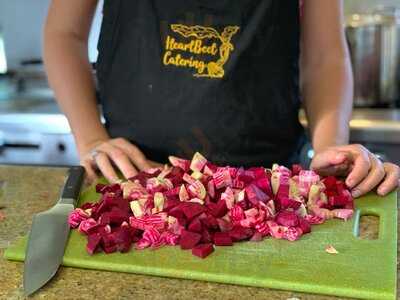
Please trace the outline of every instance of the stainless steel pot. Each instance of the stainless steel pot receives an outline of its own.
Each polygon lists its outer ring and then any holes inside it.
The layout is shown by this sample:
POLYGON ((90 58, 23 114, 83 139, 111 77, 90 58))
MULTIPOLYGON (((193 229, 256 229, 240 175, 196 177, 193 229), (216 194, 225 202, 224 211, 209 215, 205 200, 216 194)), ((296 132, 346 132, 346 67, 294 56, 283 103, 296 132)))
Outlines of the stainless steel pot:
POLYGON ((388 11, 371 14, 355 14, 348 17, 346 21, 346 33, 349 44, 353 66, 355 90, 354 101, 355 106, 360 107, 393 107, 400 98, 400 14, 395 9, 391 14, 388 11))

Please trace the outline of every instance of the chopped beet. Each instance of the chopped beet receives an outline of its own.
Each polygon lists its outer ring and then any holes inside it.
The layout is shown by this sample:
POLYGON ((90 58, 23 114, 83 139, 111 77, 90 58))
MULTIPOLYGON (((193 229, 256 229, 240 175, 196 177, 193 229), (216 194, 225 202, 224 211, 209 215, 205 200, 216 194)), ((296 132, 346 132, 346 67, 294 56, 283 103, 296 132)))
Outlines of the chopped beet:
POLYGON ((335 196, 330 196, 328 200, 329 201, 329 205, 333 208, 341 208, 345 207, 345 206, 349 201, 348 197, 347 197, 344 195, 333 195, 335 196))
POLYGON ((254 184, 251 184, 245 188, 246 194, 249 201, 254 205, 258 205, 259 200, 260 201, 263 202, 267 202, 270 199, 268 195, 265 193, 259 188, 254 184))
POLYGON ((181 200, 180 202, 179 199, 171 198, 173 199, 168 198, 167 199, 164 205, 164 211, 168 212, 169 211, 180 204, 181 204, 181 200))
POLYGON ((182 178, 184 173, 182 169, 178 167, 173 167, 171 171, 166 177, 167 178, 171 181, 174 186, 177 186, 183 182, 182 178))
POLYGON ((95 189, 97 194, 98 193, 102 193, 103 189, 107 186, 104 184, 98 183, 100 184, 96 184, 95 189))
POLYGON ((194 171, 201 172, 205 165, 206 165, 207 161, 208 160, 204 157, 198 152, 197 151, 194 155, 190 165, 190 169, 194 171))
POLYGON ((263 235, 259 232, 255 232, 251 238, 250 237, 250 241, 254 242, 258 242, 263 240, 263 235))
POLYGON ((185 230, 182 230, 180 238, 180 243, 181 249, 191 249, 199 243, 202 237, 202 235, 201 234, 185 230))
POLYGON ((209 203, 208 207, 209 211, 214 217, 218 218, 224 216, 228 211, 228 209, 225 200, 221 199, 216 203, 209 203))
POLYGON ((266 176, 258 179, 257 179, 256 183, 257 187, 264 191, 266 193, 271 196, 272 195, 272 191, 270 183, 270 181, 266 176))
POLYGON ((214 243, 215 245, 220 246, 232 246, 233 244, 232 240, 228 232, 216 232, 213 237, 214 243))
POLYGON ((196 246, 192 249, 192 254, 201 258, 204 258, 211 254, 214 250, 214 248, 212 244, 210 243, 206 243, 208 244, 200 244, 196 246))
POLYGON ((113 207, 109 213, 109 216, 110 224, 120 225, 122 222, 127 221, 128 221, 129 215, 128 213, 122 210, 117 207, 113 207))
POLYGON ((230 232, 229 230, 229 235, 232 239, 234 241, 239 241, 246 240, 253 236, 254 232, 252 229, 248 228, 241 227, 239 226, 235 226, 230 232))
POLYGON ((188 228, 189 231, 201 233, 202 231, 202 224, 199 218, 197 217, 193 219, 189 225, 188 228))
POLYGON ((93 233, 95 234, 88 235, 88 242, 86 247, 87 251, 90 255, 92 255, 97 251, 101 241, 101 235, 98 233, 93 233))
POLYGON ((354 201, 348 188, 344 182, 332 176, 322 178, 312 170, 304 170, 298 165, 293 165, 291 169, 274 164, 270 170, 263 167, 253 167, 248 169, 214 165, 197 152, 191 161, 171 156, 169 158, 171 165, 140 172, 129 180, 121 183, 113 184, 98 184, 95 191, 100 194, 100 200, 95 203, 86 203, 69 214, 68 222, 71 227, 88 236, 87 251, 91 255, 99 251, 110 253, 117 251, 128 252, 135 242, 135 249, 157 249, 165 245, 180 245, 182 249, 192 249, 193 254, 203 258, 214 250, 213 245, 226 246, 243 240, 260 241, 269 235, 273 238, 294 241, 311 231, 311 225, 323 223, 326 219, 337 218, 347 220, 353 216, 354 201))
POLYGON ((222 170, 220 170, 213 174, 213 180, 216 188, 219 189, 233 185, 232 184, 232 179, 229 170, 226 170, 225 168, 222 170))
POLYGON ((311 231, 311 226, 309 222, 303 218, 298 218, 299 223, 298 225, 301 229, 303 233, 303 234, 310 233, 311 231))
POLYGON ((186 218, 190 220, 196 216, 204 212, 206 209, 204 206, 198 203, 186 202, 179 204, 180 211, 181 210, 186 217, 186 218))
POLYGON ((233 228, 233 224, 232 223, 220 218, 217 219, 217 220, 219 228, 221 232, 225 232, 229 231, 233 228))
POLYGON ((201 219, 201 221, 206 228, 215 230, 218 229, 219 225, 217 220, 214 216, 210 215, 207 215, 207 217, 203 219, 201 219))
POLYGON ((281 225, 283 226, 292 227, 298 226, 299 222, 299 219, 297 215, 292 211, 282 211, 278 213, 276 217, 276 222, 281 225))
POLYGON ((292 167, 292 176, 294 176, 299 175, 300 171, 304 170, 303 169, 301 165, 297 164, 293 164, 292 167))
POLYGON ((201 242, 204 243, 211 243, 213 239, 212 234, 206 229, 204 229, 202 233, 202 235, 201 242))
POLYGON ((117 245, 113 245, 108 247, 103 247, 103 249, 106 254, 110 254, 116 252, 118 250, 117 245))
POLYGON ((278 203, 277 207, 278 206, 281 209, 286 209, 290 208, 294 210, 296 210, 301 206, 302 202, 292 199, 288 197, 280 197, 282 198, 276 199, 276 203, 278 203))
POLYGON ((100 225, 104 226, 110 224, 110 217, 109 212, 106 212, 104 213, 100 216, 98 220, 99 224, 100 225))

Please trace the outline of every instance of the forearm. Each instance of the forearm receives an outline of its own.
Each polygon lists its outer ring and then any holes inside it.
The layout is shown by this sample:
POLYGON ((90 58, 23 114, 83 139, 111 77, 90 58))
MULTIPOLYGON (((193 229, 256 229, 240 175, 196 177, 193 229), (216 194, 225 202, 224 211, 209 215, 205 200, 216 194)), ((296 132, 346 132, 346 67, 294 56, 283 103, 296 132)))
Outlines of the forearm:
POLYGON ((349 143, 349 124, 352 110, 353 84, 351 65, 347 54, 342 55, 337 55, 322 58, 304 66, 302 72, 302 90, 310 135, 314 150, 318 152, 328 147, 338 145, 343 145, 349 143))
POLYGON ((46 32, 44 46, 44 60, 50 85, 55 93, 58 104, 66 116, 68 120, 76 141, 80 153, 86 152, 85 146, 93 143, 97 140, 108 138, 107 132, 101 123, 98 109, 96 103, 95 88, 87 53, 87 43, 71 34, 46 32))

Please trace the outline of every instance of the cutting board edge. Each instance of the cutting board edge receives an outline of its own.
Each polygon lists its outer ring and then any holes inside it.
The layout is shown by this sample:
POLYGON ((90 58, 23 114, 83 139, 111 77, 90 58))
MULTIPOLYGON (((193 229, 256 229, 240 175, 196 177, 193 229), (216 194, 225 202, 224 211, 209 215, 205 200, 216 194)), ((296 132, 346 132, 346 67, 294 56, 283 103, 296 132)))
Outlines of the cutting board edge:
MULTIPOLYGON (((111 265, 107 265, 102 268, 90 264, 88 260, 74 260, 65 259, 61 265, 65 267, 75 267, 92 270, 100 270, 114 272, 120 272, 129 274, 137 274, 149 276, 155 276, 169 278, 175 278, 187 280, 192 280, 208 282, 212 281, 217 283, 266 288, 277 290, 289 290, 306 293, 317 294, 321 294, 334 296, 351 297, 362 299, 387 300, 392 300, 396 299, 396 286, 392 294, 385 291, 380 292, 372 291, 362 291, 349 288, 335 288, 331 286, 321 285, 316 290, 315 286, 300 283, 289 283, 285 281, 269 279, 270 280, 262 280, 246 277, 231 277, 229 282, 225 279, 226 275, 210 274, 204 274, 200 272, 192 271, 191 274, 183 274, 179 271, 175 272, 161 268, 147 268, 136 266, 128 271, 119 264, 111 265)), ((14 255, 6 252, 5 250, 4 257, 9 260, 23 262, 24 260, 24 255, 14 255)))

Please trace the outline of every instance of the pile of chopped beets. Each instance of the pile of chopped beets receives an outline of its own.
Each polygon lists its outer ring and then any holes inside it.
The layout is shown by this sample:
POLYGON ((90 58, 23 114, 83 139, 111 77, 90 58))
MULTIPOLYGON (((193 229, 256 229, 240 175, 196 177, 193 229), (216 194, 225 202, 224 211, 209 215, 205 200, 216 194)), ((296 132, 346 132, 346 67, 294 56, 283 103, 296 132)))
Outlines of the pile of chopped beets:
POLYGON ((339 218, 346 220, 353 216, 353 198, 343 182, 333 177, 320 178, 314 171, 304 170, 298 165, 294 165, 291 170, 283 166, 275 165, 270 169, 255 167, 249 169, 217 166, 209 162, 200 154, 196 153, 191 161, 171 156, 169 160, 172 166, 166 165, 163 170, 155 169, 142 172, 125 182, 109 185, 97 184, 96 191, 102 195, 100 201, 95 203, 87 203, 73 211, 69 217, 69 223, 72 228, 76 228, 88 238, 87 251, 90 255, 101 251, 112 253, 117 251, 128 252, 134 243, 136 249, 150 248, 154 249, 166 245, 180 245, 181 249, 191 249, 194 255, 204 258, 214 251, 214 246, 232 246, 234 242, 247 241, 260 241, 267 237, 295 241, 303 235, 311 232, 311 225, 323 223, 326 219, 339 218))

